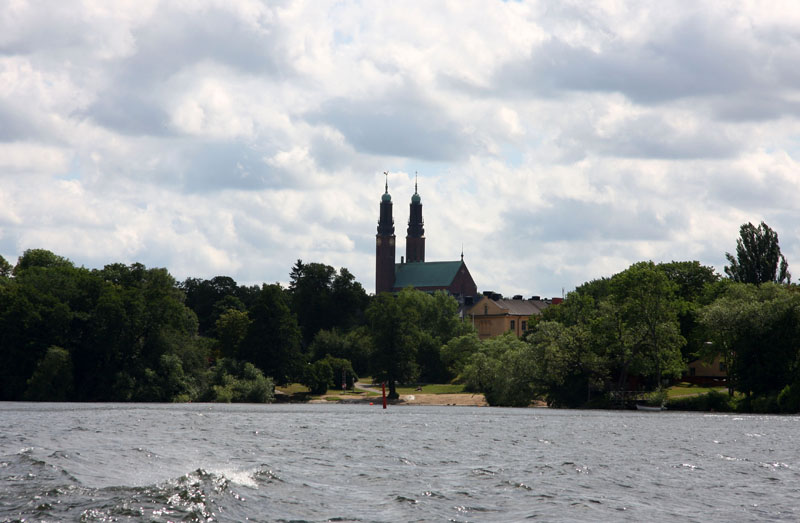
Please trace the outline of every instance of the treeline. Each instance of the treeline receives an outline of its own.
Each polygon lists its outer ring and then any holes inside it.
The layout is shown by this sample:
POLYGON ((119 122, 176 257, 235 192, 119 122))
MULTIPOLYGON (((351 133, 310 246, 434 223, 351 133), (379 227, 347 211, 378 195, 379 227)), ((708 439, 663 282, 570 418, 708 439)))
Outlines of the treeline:
POLYGON ((526 406, 538 399, 556 407, 614 407, 623 391, 651 391, 657 400, 664 386, 682 377, 690 361, 721 359, 728 372, 728 394, 714 394, 684 401, 680 408, 800 413, 800 291, 793 285, 775 233, 765 223, 742 225, 735 255, 728 254, 727 279, 697 262, 637 263, 620 273, 580 285, 560 304, 529 320, 530 330, 520 340, 510 334, 480 341, 470 322, 461 319, 455 299, 441 292, 431 294, 410 289, 370 297, 347 269, 299 261, 291 269, 288 288, 275 284, 244 286, 225 276, 177 282, 165 269, 115 263, 92 271, 44 249, 27 250, 13 267, 0 256, 0 400, 95 401, 273 401, 275 384, 302 383, 316 394, 343 384, 350 388, 359 376, 371 375, 376 381, 386 381, 394 398, 396 383, 455 381, 484 394, 491 405, 526 406))
POLYGON ((165 269, 112 263, 97 271, 75 266, 70 260, 43 249, 26 250, 14 267, 0 256, 0 400, 75 401, 223 401, 269 402, 274 400, 274 385, 300 382, 317 393, 345 382, 350 388, 359 375, 372 374, 382 380, 400 380, 422 379, 440 381, 453 378, 439 356, 440 347, 469 328, 458 319, 456 300, 441 293, 432 295, 409 290, 392 300, 372 299, 347 269, 298 261, 291 270, 289 288, 274 284, 244 287, 225 275, 206 280, 193 278, 178 283, 165 269), (380 340, 395 339, 399 340, 384 346, 380 340))
POLYGON ((549 405, 563 407, 613 407, 625 391, 654 391, 653 397, 663 399, 663 387, 682 376, 689 362, 699 358, 709 363, 720 357, 728 375, 728 395, 714 394, 674 403, 674 407, 690 409, 738 410, 748 412, 800 412, 800 290, 790 283, 789 267, 779 249, 777 235, 764 222, 757 227, 749 223, 741 226, 736 255, 728 254, 727 278, 722 278, 711 269, 696 262, 637 263, 617 275, 585 283, 567 296, 561 305, 546 309, 541 316, 532 318, 532 328, 522 340, 509 335, 481 342, 473 334, 454 339, 442 350, 469 388, 486 393, 487 402, 494 405, 526 406, 534 399, 544 398, 549 405))

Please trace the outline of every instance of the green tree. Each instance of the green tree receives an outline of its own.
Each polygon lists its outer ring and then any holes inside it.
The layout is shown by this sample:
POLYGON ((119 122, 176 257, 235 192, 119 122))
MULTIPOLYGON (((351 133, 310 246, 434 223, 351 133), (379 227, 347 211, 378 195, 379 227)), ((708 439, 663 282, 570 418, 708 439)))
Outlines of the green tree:
POLYGON ((15 270, 15 277, 6 280, 0 287, 0 399, 21 400, 26 388, 26 382, 50 346, 62 347, 72 355, 86 337, 91 311, 100 289, 102 282, 85 269, 74 267, 70 262, 47 251, 37 250, 26 252, 15 270), (47 261, 34 263, 37 257, 47 261))
POLYGON ((721 356, 728 369, 729 391, 738 390, 748 396, 776 396, 787 386, 793 386, 800 374, 800 294, 794 289, 771 283, 765 283, 760 286, 735 284, 728 287, 724 295, 700 311, 700 319, 708 334, 711 343, 707 345, 706 359, 710 360, 717 355, 721 356))
POLYGON ((309 388, 310 393, 317 395, 324 394, 330 386, 334 376, 333 370, 327 360, 323 359, 306 365, 303 375, 300 381, 309 388))
MULTIPOLYGON (((420 334, 419 323, 419 311, 413 308, 407 309, 401 306, 401 299, 389 293, 382 293, 375 297, 366 312, 374 345, 372 360, 373 378, 387 382, 389 386, 389 399, 395 399, 399 397, 396 391, 396 383, 411 381, 417 376, 418 369, 415 362, 417 343, 420 334)), ((415 292, 419 291, 405 290, 400 293, 415 292)))
POLYGON ((670 281, 676 285, 675 291, 676 295, 685 301, 689 302, 693 302, 700 298, 703 294, 707 285, 713 284, 719 280, 719 276, 715 271, 713 267, 701 265, 698 261, 687 261, 679 262, 673 261, 666 263, 660 263, 656 267, 664 273, 670 281))
POLYGON ((230 358, 237 358, 239 355, 239 350, 242 342, 246 337, 251 321, 247 312, 231 308, 220 315, 216 322, 215 329, 217 335, 219 352, 223 357, 230 358))
POLYGON ((482 341, 480 350, 471 356, 464 368, 463 373, 467 389, 483 392, 489 405, 501 406, 524 407, 530 405, 537 392, 537 362, 531 346, 511 333, 506 334, 482 341))
POLYGON ((452 338, 441 348, 441 358, 444 363, 452 374, 457 377, 462 376, 465 368, 472 356, 478 353, 482 347, 481 342, 478 336, 474 331, 464 335, 452 338))
POLYGON ((720 278, 712 267, 702 265, 697 261, 691 261, 673 262, 657 264, 657 268, 665 273, 668 279, 676 285, 676 304, 681 335, 687 341, 682 350, 682 354, 685 360, 690 361, 694 359, 702 352, 706 337, 698 322, 697 315, 697 309, 708 303, 707 298, 710 289, 718 283, 720 278))
POLYGON ((329 330, 336 328, 347 330, 362 322, 364 311, 368 304, 368 297, 362 286, 346 268, 341 268, 338 273, 333 267, 319 263, 304 263, 298 259, 290 274, 289 293, 291 297, 291 306, 298 319, 302 331, 304 346, 308 346, 320 330, 329 330))
POLYGON ((556 407, 578 407, 591 400, 592 390, 602 390, 608 374, 608 363, 593 336, 589 325, 583 322, 573 325, 566 326, 556 322, 547 321, 538 323, 528 339, 533 349, 536 373, 535 380, 537 394, 544 396, 547 400, 548 405, 556 407))
POLYGON ((740 237, 737 241, 736 257, 726 252, 726 257, 730 264, 724 268, 725 273, 733 280, 737 282, 760 284, 767 282, 784 283, 790 283, 791 277, 788 271, 788 264, 780 250, 778 236, 763 220, 758 227, 749 222, 740 226, 740 237))
POLYGON ((325 361, 330 367, 332 371, 332 378, 329 384, 329 388, 339 388, 344 384, 345 389, 352 390, 356 381, 358 380, 358 376, 349 360, 328 355, 321 361, 325 361))
POLYGON ((170 401, 195 398, 199 391, 198 378, 206 372, 209 349, 208 344, 197 336, 197 316, 183 304, 184 296, 173 277, 163 268, 148 269, 143 264, 135 263, 131 265, 112 264, 94 272, 104 283, 91 315, 86 340, 74 354, 76 366, 76 383, 80 384, 82 398, 97 400, 107 399, 149 401, 170 401))
POLYGON ((274 401, 274 384, 272 379, 264 376, 262 372, 249 362, 241 362, 236 360, 223 358, 217 361, 215 365, 210 371, 210 378, 207 389, 203 393, 201 397, 202 401, 209 401, 221 403, 241 402, 252 403, 270 403, 274 401))
POLYGON ((57 255, 45 249, 27 249, 18 260, 17 264, 12 271, 15 276, 21 272, 31 267, 51 268, 54 267, 73 267, 72 262, 65 258, 57 255))
POLYGON ((453 297, 442 291, 437 291, 431 294, 408 288, 398 294, 399 305, 406 315, 417 318, 416 322, 412 331, 416 348, 415 362, 419 373, 419 379, 428 382, 445 382, 452 378, 441 356, 441 347, 455 337, 469 332, 473 329, 470 324, 462 321, 458 314, 458 304, 453 297))
POLYGON ((246 288, 240 287, 232 278, 225 276, 217 276, 209 280, 203 280, 196 278, 188 278, 180 284, 180 289, 184 292, 186 297, 185 304, 194 311, 198 318, 198 330, 201 335, 215 336, 214 327, 219 316, 230 308, 235 308, 239 310, 246 310, 245 300, 249 298, 246 288))
POLYGON ((301 336, 296 317, 289 308, 289 298, 279 284, 264 284, 258 296, 248 312, 251 322, 246 335, 240 346, 239 354, 241 358, 252 363, 281 385, 301 377, 304 360, 300 347, 301 336))
POLYGON ((37 365, 32 375, 27 381, 27 388, 24 399, 36 401, 66 401, 71 399, 73 388, 73 372, 72 363, 69 353, 63 348, 51 346, 37 365))
POLYGON ((338 329, 326 330, 320 330, 316 335, 310 347, 309 346, 312 362, 330 356, 349 361, 357 374, 364 375, 368 373, 370 356, 372 351, 372 341, 366 327, 359 327, 343 335, 338 329))
POLYGON ((662 387, 662 375, 679 376, 683 366, 680 350, 686 340, 680 335, 675 294, 677 287, 651 262, 639 262, 613 277, 611 283, 613 305, 618 308, 621 316, 622 326, 633 345, 633 349, 646 356, 644 361, 651 363, 643 369, 645 375, 653 376, 658 387, 662 387))
POLYGON ((698 313, 700 323, 704 328, 708 338, 700 354, 701 358, 709 363, 719 356, 727 371, 728 375, 727 379, 729 395, 734 395, 738 378, 736 371, 739 367, 736 361, 741 333, 746 327, 753 316, 758 305, 755 298, 755 287, 749 285, 737 283, 728 287, 727 292, 712 303, 702 308, 698 313))
POLYGON ((0 256, 0 278, 7 278, 12 275, 13 267, 1 254, 0 256))

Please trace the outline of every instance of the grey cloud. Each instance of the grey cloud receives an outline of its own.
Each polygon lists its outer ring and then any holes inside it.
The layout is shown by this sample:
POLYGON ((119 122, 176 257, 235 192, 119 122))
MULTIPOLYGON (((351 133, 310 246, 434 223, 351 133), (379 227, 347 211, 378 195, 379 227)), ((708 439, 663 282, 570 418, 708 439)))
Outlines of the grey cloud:
POLYGON ((558 199, 551 201, 552 207, 544 209, 504 211, 503 222, 510 224, 506 229, 515 231, 520 241, 539 242, 599 240, 608 241, 616 241, 667 240, 672 235, 686 228, 688 219, 677 211, 660 218, 653 209, 641 207, 633 196, 629 205, 622 203, 609 204, 580 201, 569 199, 558 199))
POLYGON ((563 91, 583 91, 620 92, 636 102, 649 104, 695 96, 726 95, 769 84, 761 56, 733 36, 721 25, 715 25, 713 20, 694 19, 686 20, 661 34, 654 36, 650 43, 637 47, 630 43, 615 39, 598 53, 587 47, 575 47, 555 36, 535 50, 528 60, 509 63, 498 70, 496 81, 502 90, 513 92, 535 92, 556 97, 563 91))
POLYGON ((341 168, 346 168, 352 166, 355 160, 352 148, 345 144, 341 144, 324 135, 317 134, 311 138, 310 145, 310 151, 315 160, 316 164, 328 171, 335 171, 341 168))
POLYGON ((725 97, 709 102, 714 114, 722 120, 736 122, 756 122, 777 119, 787 116, 800 117, 800 103, 795 100, 789 100, 775 93, 759 91, 755 92, 743 93, 739 97, 725 97))
POLYGON ((25 109, 8 104, 0 100, 0 132, 0 142, 9 142, 27 140, 34 138, 39 138, 46 134, 34 121, 30 114, 25 114, 25 109))
POLYGON ((734 157, 740 153, 743 145, 740 139, 730 136, 723 127, 713 122, 704 121, 692 130, 677 128, 660 114, 646 114, 628 119, 610 131, 601 134, 594 126, 594 122, 580 120, 569 125, 564 125, 559 131, 555 140, 556 145, 561 149, 560 163, 573 163, 584 158, 589 154, 597 154, 603 156, 631 158, 684 160, 697 159, 717 159, 734 157))
POLYGON ((116 85, 116 91, 103 93, 94 104, 81 113, 104 127, 113 129, 123 134, 161 136, 174 134, 169 124, 169 116, 165 113, 156 100, 148 99, 146 95, 141 92, 131 92, 126 86, 116 85))
POLYGON ((136 53, 123 61, 123 66, 130 80, 139 77, 165 78, 186 66, 204 61, 217 62, 256 75, 286 74, 290 65, 282 55, 281 27, 272 26, 266 21, 258 21, 263 25, 259 32, 228 11, 219 9, 210 9, 192 13, 176 12, 165 6, 166 12, 156 13, 149 23, 137 29, 133 34, 136 45, 136 53))
MULTIPOLYGON (((91 46, 90 42, 96 33, 90 25, 81 20, 74 7, 65 2, 53 2, 45 8, 39 9, 33 8, 29 10, 30 16, 26 16, 25 9, 21 9, 16 13, 0 21, 9 23, 8 27, 0 27, 0 54, 13 55, 24 55, 38 53, 55 54, 68 53, 77 48, 91 46)), ((4 10, 12 10, 7 5, 4 10)))
POLYGON ((106 70, 110 78, 109 86, 99 92, 96 101, 82 113, 103 125, 126 134, 169 134, 168 119, 159 96, 164 96, 165 85, 172 77, 187 68, 204 63, 215 63, 250 75, 287 78, 293 75, 293 66, 284 54, 282 42, 283 29, 278 26, 270 27, 265 20, 261 31, 254 29, 228 11, 211 9, 193 13, 174 12, 167 3, 164 12, 156 13, 150 21, 132 32, 135 48, 133 54, 110 64, 106 70))
POLYGON ((797 198, 795 188, 799 184, 793 183, 786 178, 792 174, 771 172, 768 168, 762 168, 758 176, 741 172, 734 166, 727 169, 714 172, 708 175, 706 201, 715 206, 724 209, 732 206, 752 212, 777 212, 782 209, 795 210, 797 198))
POLYGON ((307 115, 310 120, 325 123, 339 130, 356 150, 372 154, 407 157, 433 161, 450 161, 462 159, 468 154, 477 152, 474 143, 444 111, 431 102, 411 92, 391 92, 375 98, 358 100, 342 99, 331 100, 318 111, 307 115))
POLYGON ((280 220, 280 215, 276 212, 271 212, 267 209, 250 209, 249 212, 236 214, 233 219, 237 240, 246 244, 248 248, 253 248, 265 253, 274 252, 278 252, 286 248, 281 242, 271 237, 268 226, 273 225, 280 220))
POLYGON ((688 134, 675 129, 665 121, 662 116, 649 115, 626 122, 613 136, 595 138, 601 152, 607 155, 640 158, 682 159, 705 158, 724 158, 734 156, 740 152, 740 144, 720 132, 717 126, 709 124, 688 134))
POLYGON ((295 187, 299 183, 286 172, 270 166, 263 161, 263 153, 247 144, 235 142, 208 142, 195 144, 180 153, 186 163, 181 178, 186 192, 199 193, 224 189, 257 190, 267 188, 295 187))

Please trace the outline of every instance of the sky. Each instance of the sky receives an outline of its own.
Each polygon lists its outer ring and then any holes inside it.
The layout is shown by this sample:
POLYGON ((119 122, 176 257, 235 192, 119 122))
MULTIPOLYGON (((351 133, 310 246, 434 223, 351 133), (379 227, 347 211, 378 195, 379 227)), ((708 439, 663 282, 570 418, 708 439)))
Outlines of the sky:
POLYGON ((4 1, 0 14, 0 254, 13 264, 26 249, 45 248, 91 269, 118 262, 167 268, 175 278, 230 276, 241 284, 286 283, 296 259, 348 268, 370 293, 374 291, 376 225, 387 171, 400 257, 404 253, 408 208, 417 174, 425 221, 426 261, 464 259, 480 291, 555 297, 587 281, 614 274, 639 261, 699 261, 722 272, 743 223, 764 221, 777 232, 791 271, 800 272, 800 2, 597 1, 231 1, 4 1))

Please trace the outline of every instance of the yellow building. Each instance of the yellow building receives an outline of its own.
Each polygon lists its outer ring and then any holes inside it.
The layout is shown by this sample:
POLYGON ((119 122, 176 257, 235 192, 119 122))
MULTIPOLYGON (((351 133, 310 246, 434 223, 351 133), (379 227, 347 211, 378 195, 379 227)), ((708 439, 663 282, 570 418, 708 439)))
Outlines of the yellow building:
POLYGON ((481 297, 479 301, 467 310, 466 316, 472 321, 480 339, 485 339, 503 334, 507 332, 512 332, 518 337, 528 330, 528 323, 531 316, 541 314, 542 310, 554 303, 554 300, 543 300, 536 296, 528 300, 522 299, 522 296, 516 296, 510 300, 496 294, 488 294, 481 297))
POLYGON ((720 356, 716 356, 712 362, 707 362, 700 359, 696 359, 688 364, 688 371, 684 372, 683 380, 692 383, 700 385, 717 384, 723 384, 727 382, 727 369, 725 364, 720 356))

